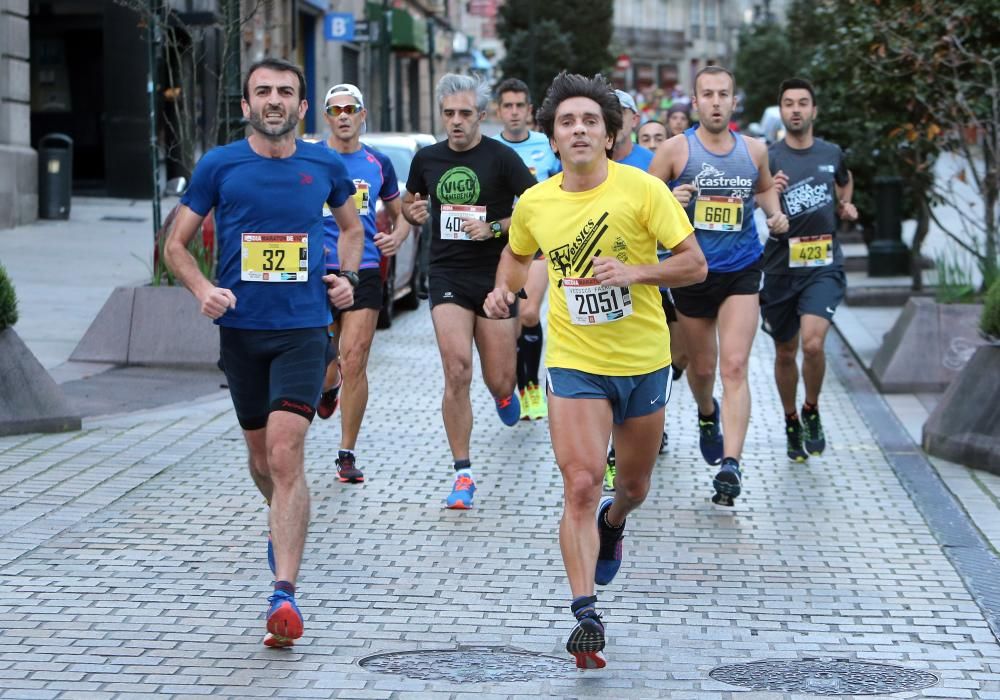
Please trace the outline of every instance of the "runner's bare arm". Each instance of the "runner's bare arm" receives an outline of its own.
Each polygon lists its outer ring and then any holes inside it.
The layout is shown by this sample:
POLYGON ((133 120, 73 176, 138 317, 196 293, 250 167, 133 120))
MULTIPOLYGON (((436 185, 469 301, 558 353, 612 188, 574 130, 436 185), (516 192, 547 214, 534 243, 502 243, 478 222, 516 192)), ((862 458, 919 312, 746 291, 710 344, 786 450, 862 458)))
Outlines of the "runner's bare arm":
POLYGON ((837 213, 840 218, 849 221, 856 221, 858 217, 857 209, 853 203, 853 196, 854 182, 852 173, 848 170, 848 181, 843 187, 835 183, 835 187, 838 204, 837 209, 837 213))
POLYGON ((391 229, 391 232, 376 232, 374 242, 382 254, 386 256, 395 254, 412 229, 402 213, 402 202, 400 196, 391 200, 383 202, 391 229))
POLYGON ((533 255, 515 255, 508 244, 502 252, 495 279, 495 288, 487 295, 484 305, 484 311, 490 319, 508 318, 510 314, 510 307, 515 301, 518 292, 522 290, 527 279, 533 255))
POLYGON ((403 214, 407 221, 413 225, 421 225, 429 218, 429 200, 423 198, 420 193, 414 194, 407 191, 403 198, 403 214))
POLYGON ((205 277, 188 248, 189 244, 197 232, 205 217, 198 214, 185 205, 180 204, 171 230, 164 246, 164 259, 168 267, 174 275, 199 301, 201 313, 214 320, 222 316, 228 309, 236 307, 236 298, 231 290, 217 287, 205 277))
POLYGON ((340 266, 341 270, 358 271, 361 262, 364 240, 364 230, 353 198, 348 197, 340 207, 330 208, 340 232, 337 248, 340 266))
POLYGON ((677 135, 663 142, 657 149, 648 169, 649 173, 668 183, 679 175, 687 158, 687 144, 685 135, 677 135))
POLYGON ((671 287, 681 287, 703 282, 707 274, 707 263, 695 236, 691 234, 671 250, 672 255, 665 260, 656 264, 638 265, 627 265, 613 257, 594 257, 594 276, 600 283, 615 286, 628 286, 632 284, 644 284, 671 287))
POLYGON ((741 136, 745 141, 751 156, 758 171, 757 189, 755 193, 756 202, 763 210, 767 218, 767 224, 771 234, 783 234, 788 232, 788 221, 781 209, 778 189, 769 167, 767 146, 759 140, 741 136))

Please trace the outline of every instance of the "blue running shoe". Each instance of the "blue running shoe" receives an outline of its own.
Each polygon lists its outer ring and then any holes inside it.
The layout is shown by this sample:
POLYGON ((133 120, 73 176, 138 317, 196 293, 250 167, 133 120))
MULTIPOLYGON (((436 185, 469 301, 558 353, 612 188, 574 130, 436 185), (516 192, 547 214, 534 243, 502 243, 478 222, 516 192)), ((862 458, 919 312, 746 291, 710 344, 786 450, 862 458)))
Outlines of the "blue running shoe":
POLYGON ((508 426, 514 426, 519 422, 521 413, 520 401, 517 392, 513 392, 509 397, 499 399, 495 399, 496 410, 503 423, 508 426))
POLYGON ((447 498, 446 503, 448 509, 470 509, 473 504, 473 499, 476 488, 473 478, 470 473, 459 471, 456 476, 452 491, 447 498))
POLYGON ((280 648, 293 646, 294 640, 301 637, 304 630, 303 619, 293 596, 283 591, 276 591, 268 598, 270 605, 267 616, 267 626, 268 634, 263 641, 266 646, 280 648))
POLYGON ((712 497, 713 504, 733 507, 735 498, 741 494, 741 480, 742 474, 738 462, 733 458, 725 458, 712 483, 717 493, 712 497))
POLYGON ((577 668, 586 670, 604 668, 607 664, 602 652, 605 646, 605 627, 596 612, 590 612, 579 617, 576 625, 572 631, 566 644, 567 651, 574 657, 577 668))
POLYGON ((271 536, 269 531, 267 539, 267 561, 272 574, 272 575, 276 575, 276 565, 273 547, 271 536))
POLYGON ((597 523, 600 541, 600 545, 595 572, 595 584, 606 585, 612 582, 619 570, 622 562, 624 522, 620 528, 614 529, 607 527, 604 523, 604 513, 613 504, 613 499, 608 498, 602 502, 597 513, 597 523))
POLYGON ((713 398, 714 411, 712 417, 706 421, 699 413, 698 423, 700 436, 699 441, 700 450, 706 462, 711 465, 718 465, 722 461, 724 449, 723 444, 723 437, 720 426, 720 409, 718 401, 713 398))

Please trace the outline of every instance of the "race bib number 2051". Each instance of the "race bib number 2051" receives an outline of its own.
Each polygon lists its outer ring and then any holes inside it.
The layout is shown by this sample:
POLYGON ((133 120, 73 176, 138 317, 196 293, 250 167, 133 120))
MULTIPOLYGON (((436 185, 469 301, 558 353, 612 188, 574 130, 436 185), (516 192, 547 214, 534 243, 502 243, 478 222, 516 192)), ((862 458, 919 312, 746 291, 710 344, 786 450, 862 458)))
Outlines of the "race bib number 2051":
POLYGON ((633 311, 631 296, 629 288, 603 285, 594 278, 563 278, 562 285, 571 322, 575 325, 597 325, 617 321, 630 315, 633 311))
POLYGON ((241 243, 241 280, 257 282, 304 282, 308 280, 308 233, 243 233, 241 243))

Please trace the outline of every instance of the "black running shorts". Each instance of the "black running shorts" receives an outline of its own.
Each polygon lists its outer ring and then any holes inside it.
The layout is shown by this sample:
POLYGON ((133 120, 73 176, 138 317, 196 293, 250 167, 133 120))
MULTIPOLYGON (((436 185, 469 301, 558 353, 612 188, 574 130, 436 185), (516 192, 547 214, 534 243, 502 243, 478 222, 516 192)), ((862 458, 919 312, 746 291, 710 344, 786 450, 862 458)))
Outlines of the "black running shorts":
MULTIPOLYGON (((337 312, 352 311, 363 309, 369 309, 380 310, 383 304, 383 287, 380 270, 375 267, 358 270, 359 284, 354 290, 354 304, 349 308, 336 310, 337 312)), ((338 270, 328 269, 326 274, 336 274, 338 270)))
POLYGON ((686 316, 700 318, 716 318, 721 305, 729 296, 742 295, 754 295, 759 293, 763 274, 759 259, 749 267, 742 270, 727 272, 708 272, 707 277, 703 282, 685 287, 672 288, 671 291, 677 311, 686 316))
MULTIPOLYGON (((477 316, 487 318, 483 306, 488 295, 494 288, 495 279, 493 273, 471 272, 451 270, 432 270, 429 275, 429 296, 432 309, 439 304, 456 304, 464 308, 474 311, 477 316)), ((510 317, 517 317, 518 304, 516 299, 510 310, 510 317)))
POLYGON ((220 327, 220 346, 222 362, 239 423, 244 430, 257 430, 266 427, 269 414, 273 411, 288 411, 312 420, 324 380, 328 342, 327 328, 280 330, 252 330, 220 327))
POLYGON ((761 305, 762 329, 778 342, 786 342, 792 339, 799 333, 801 316, 806 314, 820 317, 832 322, 835 311, 844 298, 846 289, 846 276, 841 268, 831 269, 820 268, 807 275, 786 275, 770 274, 766 275, 760 297, 761 305))

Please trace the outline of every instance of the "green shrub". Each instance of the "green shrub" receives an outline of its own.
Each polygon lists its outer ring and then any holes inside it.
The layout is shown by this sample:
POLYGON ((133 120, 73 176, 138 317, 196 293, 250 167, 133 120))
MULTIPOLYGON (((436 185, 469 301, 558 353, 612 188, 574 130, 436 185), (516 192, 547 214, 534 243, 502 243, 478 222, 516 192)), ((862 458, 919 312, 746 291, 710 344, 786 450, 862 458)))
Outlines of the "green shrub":
POLYGON ((980 325, 982 331, 988 335, 996 339, 1000 339, 1000 279, 997 279, 992 285, 986 293, 980 325))
POLYGON ((976 297, 976 287, 973 282, 973 275, 970 265, 966 259, 956 254, 945 254, 935 260, 937 272, 936 300, 940 303, 949 304, 974 302, 976 297))
POLYGON ((0 264, 0 331, 15 325, 18 319, 17 302, 16 296, 12 281, 9 278, 4 267, 0 264))

